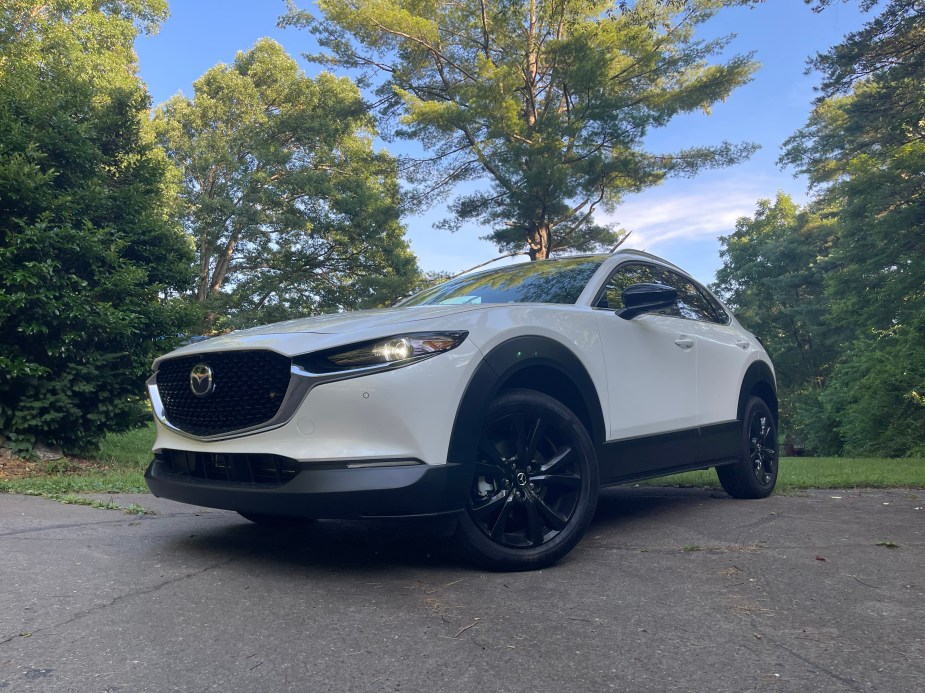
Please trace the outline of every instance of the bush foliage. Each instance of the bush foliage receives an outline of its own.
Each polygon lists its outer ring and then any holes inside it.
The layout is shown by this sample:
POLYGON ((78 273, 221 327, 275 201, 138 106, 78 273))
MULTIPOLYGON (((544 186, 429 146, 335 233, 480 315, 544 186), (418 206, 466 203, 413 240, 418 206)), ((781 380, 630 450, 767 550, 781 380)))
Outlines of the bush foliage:
POLYGON ((150 22, 164 3, 138 1, 103 12, 92 2, 53 3, 42 13, 29 12, 30 2, 15 2, 0 11, 0 431, 16 448, 28 450, 37 439, 76 451, 91 449, 106 431, 123 430, 135 425, 143 413, 143 383, 155 353, 164 349, 169 338, 184 329, 186 311, 168 297, 189 285, 193 249, 175 219, 175 175, 154 142, 148 119, 149 97, 135 74, 131 44, 136 32, 133 17, 150 22))

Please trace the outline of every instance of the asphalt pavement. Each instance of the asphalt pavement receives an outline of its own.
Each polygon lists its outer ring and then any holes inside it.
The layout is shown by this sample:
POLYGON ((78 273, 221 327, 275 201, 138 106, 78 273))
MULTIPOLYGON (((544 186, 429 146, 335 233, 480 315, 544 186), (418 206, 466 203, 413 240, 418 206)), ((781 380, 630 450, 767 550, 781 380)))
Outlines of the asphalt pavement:
POLYGON ((155 513, 141 516, 23 496, 0 495, 0 691, 467 691, 922 691, 925 686, 925 491, 823 491, 742 502, 705 489, 618 488, 603 491, 594 523, 584 541, 554 568, 528 573, 486 573, 465 564, 446 535, 447 527, 424 523, 323 521, 292 529, 268 530, 228 512, 200 509, 146 496, 113 496, 122 507, 136 502, 155 513))

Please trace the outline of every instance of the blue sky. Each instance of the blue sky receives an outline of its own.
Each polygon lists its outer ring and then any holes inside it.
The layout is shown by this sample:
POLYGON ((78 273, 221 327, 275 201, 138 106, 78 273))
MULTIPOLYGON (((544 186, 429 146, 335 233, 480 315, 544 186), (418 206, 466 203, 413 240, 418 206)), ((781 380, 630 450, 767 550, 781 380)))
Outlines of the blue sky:
MULTIPOLYGON (((735 8, 723 11, 703 28, 705 36, 737 33, 729 51, 736 53, 754 51, 762 66, 753 81, 713 108, 712 113, 686 115, 648 136, 647 145, 652 151, 673 151, 687 146, 717 143, 723 140, 756 142, 763 148, 747 162, 728 169, 706 172, 692 179, 677 179, 627 198, 614 213, 600 218, 633 232, 626 246, 648 250, 680 265, 702 281, 709 283, 720 264, 718 236, 732 233, 737 217, 752 214, 759 199, 772 198, 779 189, 791 193, 798 201, 806 198, 806 182, 777 167, 781 143, 807 120, 818 77, 804 74, 806 58, 838 42, 844 34, 860 27, 864 20, 854 3, 837 4, 821 14, 814 13, 800 0, 769 0, 753 9, 735 8)), ((285 0, 170 0, 171 16, 154 37, 141 36, 136 43, 141 74, 156 105, 179 92, 192 97, 192 83, 215 63, 232 61, 237 51, 249 49, 261 37, 268 36, 280 42, 294 58, 317 49, 309 33, 293 29, 277 29, 276 20, 285 10, 285 0)), ((424 270, 460 271, 485 261, 498 254, 494 245, 478 239, 488 231, 471 225, 454 234, 430 227, 444 213, 437 207, 422 216, 406 219, 409 240, 424 270)), ((307 75, 318 74, 320 67, 300 59, 307 75)))

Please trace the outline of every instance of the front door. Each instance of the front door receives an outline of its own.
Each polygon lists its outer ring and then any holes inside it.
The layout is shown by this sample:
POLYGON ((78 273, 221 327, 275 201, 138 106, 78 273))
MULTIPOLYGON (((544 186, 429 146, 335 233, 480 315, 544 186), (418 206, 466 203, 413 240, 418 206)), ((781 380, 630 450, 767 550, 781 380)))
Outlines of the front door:
POLYGON ((667 283, 663 269, 654 265, 633 262, 619 267, 609 281, 602 297, 596 307, 607 372, 609 405, 608 446, 615 453, 607 456, 603 477, 610 478, 639 475, 656 470, 683 466, 694 462, 697 450, 698 424, 698 343, 689 321, 673 309, 641 315, 627 321, 614 313, 622 306, 621 290, 636 283, 667 283))

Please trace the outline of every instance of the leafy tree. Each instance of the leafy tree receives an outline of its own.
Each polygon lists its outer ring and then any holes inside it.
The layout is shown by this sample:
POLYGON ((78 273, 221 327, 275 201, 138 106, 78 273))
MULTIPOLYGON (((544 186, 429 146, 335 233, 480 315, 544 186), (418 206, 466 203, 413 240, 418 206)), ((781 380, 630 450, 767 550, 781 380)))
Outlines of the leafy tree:
POLYGON ((417 200, 429 200, 462 181, 488 179, 490 187, 457 196, 449 206, 454 216, 442 226, 452 229, 471 219, 493 227, 489 237, 503 252, 527 249, 531 259, 547 258, 551 252, 590 249, 614 244, 619 234, 595 222, 594 211, 615 207, 623 195, 658 183, 670 175, 691 175, 706 167, 735 164, 753 151, 752 145, 695 146, 678 152, 654 153, 644 150, 644 137, 679 114, 706 109, 748 80, 756 67, 749 56, 735 56, 720 64, 709 61, 728 46, 728 39, 697 40, 694 29, 724 6, 750 4, 749 0, 639 0, 633 3, 578 0, 517 0, 513 2, 386 0, 358 3, 348 0, 318 0, 319 17, 291 5, 282 23, 307 28, 329 52, 312 58, 328 65, 358 70, 367 78, 382 77, 375 91, 384 117, 401 116, 395 135, 420 141, 430 155, 412 162, 411 177, 418 182, 417 200))
POLYGON ((723 266, 718 270, 713 288, 724 298, 742 322, 758 336, 774 361, 778 380, 783 429, 796 436, 814 451, 840 450, 840 439, 831 435, 834 427, 818 398, 843 343, 853 335, 853 329, 831 324, 828 320, 831 308, 825 287, 828 259, 837 231, 832 212, 819 204, 801 208, 786 194, 778 193, 776 200, 759 200, 755 216, 737 219, 735 233, 721 238, 723 266))
POLYGON ((213 313, 206 326, 211 326, 215 314, 231 311, 234 324, 247 325, 308 313, 380 304, 401 295, 417 273, 416 261, 407 244, 399 219, 397 176, 393 159, 372 149, 373 125, 357 88, 350 80, 323 73, 313 80, 305 75, 277 43, 265 38, 249 51, 239 53, 232 65, 217 64, 194 83, 195 97, 175 96, 156 111, 155 122, 161 143, 182 171, 184 182, 185 224, 196 244, 199 272, 196 299, 213 313))
MULTIPOLYGON (((914 0, 891 0, 864 27, 810 63, 823 74, 819 97, 807 125, 787 141, 782 159, 808 174, 821 199, 838 208, 838 239, 833 248, 826 284, 832 307, 831 322, 855 326, 856 339, 840 358, 820 402, 835 426, 846 451, 861 454, 908 454, 922 450, 920 433, 925 415, 921 394, 925 386, 925 348, 921 341, 925 312, 925 196, 925 140, 922 128, 925 97, 925 5, 914 0)), ((865 0, 861 8, 872 9, 877 3, 865 0)))
MULTIPOLYGON (((925 144, 922 127, 925 99, 925 6, 914 0, 890 0, 881 13, 830 50, 815 57, 809 65, 822 73, 821 91, 807 124, 786 142, 781 161, 808 175, 816 198, 802 211, 789 205, 761 206, 754 220, 745 220, 731 237, 725 238, 724 264, 717 281, 763 337, 770 333, 769 348, 776 357, 783 390, 782 404, 789 424, 816 452, 867 455, 922 455, 925 429, 925 288, 925 186, 925 144), (812 324, 813 345, 824 344, 811 360, 798 363, 792 357, 806 342, 800 331, 788 334, 778 328, 781 316, 812 324), (807 293, 790 301, 772 289, 796 279, 807 293), (815 215, 819 217, 821 235, 808 231, 815 215)), ((869 10, 878 4, 873 0, 862 0, 862 9, 869 10)), ((822 9, 835 0, 818 0, 815 8, 822 9)))
POLYGON ((824 74, 819 98, 807 124, 786 142, 782 160, 808 175, 820 194, 841 209, 839 241, 833 252, 835 274, 831 278, 834 306, 839 317, 886 331, 907 315, 917 315, 925 274, 921 259, 925 253, 925 187, 921 183, 925 165, 925 140, 922 128, 925 98, 921 85, 925 79, 925 6, 914 0, 891 0, 882 13, 837 46, 811 61, 811 66, 824 74))
POLYGON ((828 446, 826 450, 861 456, 925 456, 925 351, 922 347, 922 336, 925 332, 925 313, 889 330, 874 332, 856 340, 837 362, 825 389, 817 393, 818 404, 808 398, 800 403, 801 408, 814 407, 819 419, 809 419, 806 427, 819 442, 828 446))
POLYGON ((185 325, 182 306, 165 298, 187 287, 192 250, 174 216, 175 189, 169 164, 154 142, 147 113, 148 96, 136 76, 132 44, 139 25, 153 30, 167 12, 163 0, 140 0, 121 2, 17 0, 0 8, 0 431, 21 450, 40 440, 75 450, 88 450, 107 431, 129 428, 143 416, 144 381, 154 355, 185 325))
POLYGON ((829 253, 836 231, 831 212, 818 206, 801 209, 788 194, 779 193, 774 201, 760 200, 754 217, 743 217, 737 220, 735 233, 721 238, 723 265, 717 272, 714 288, 729 304, 738 316, 760 339, 774 360, 780 385, 786 390, 793 390, 804 386, 811 381, 820 381, 827 365, 832 362, 845 335, 825 322, 830 308, 824 285, 829 253))

